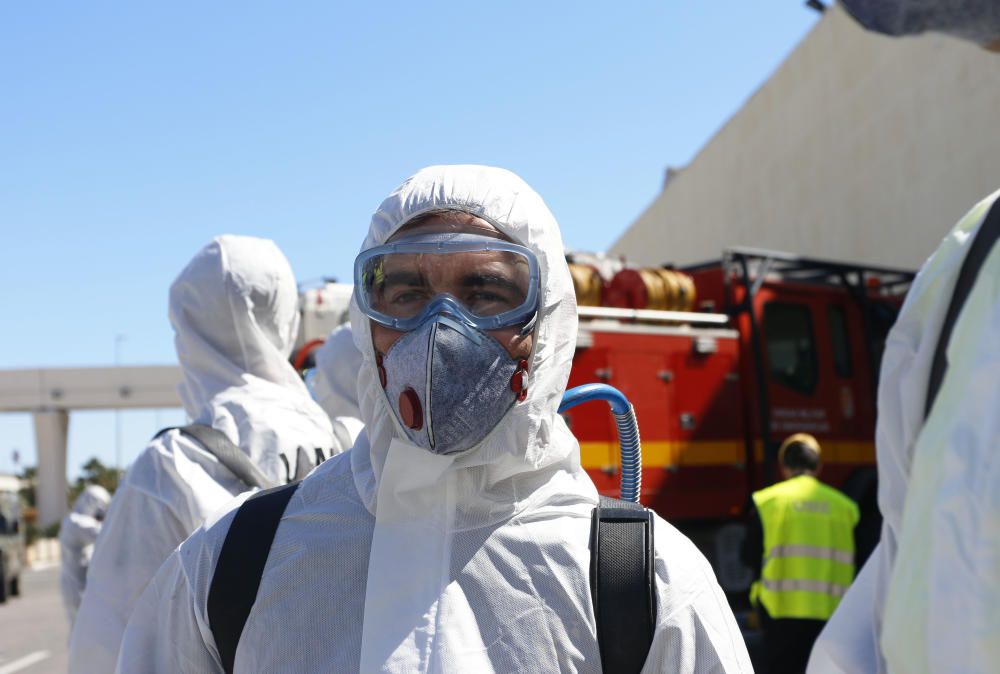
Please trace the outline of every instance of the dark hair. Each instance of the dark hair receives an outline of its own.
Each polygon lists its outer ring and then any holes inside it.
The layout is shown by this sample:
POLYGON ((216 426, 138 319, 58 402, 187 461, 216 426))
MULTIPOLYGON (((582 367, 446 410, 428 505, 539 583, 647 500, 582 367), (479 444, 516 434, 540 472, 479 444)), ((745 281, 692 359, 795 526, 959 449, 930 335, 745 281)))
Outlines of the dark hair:
POLYGON ((396 234, 403 233, 418 227, 427 222, 437 220, 447 222, 454 225, 463 225, 478 218, 476 216, 468 212, 455 209, 438 208, 423 212, 404 222, 397 231, 396 234))
POLYGON ((785 448, 782 457, 782 465, 790 471, 807 471, 814 472, 818 470, 820 465, 820 455, 814 448, 803 442, 793 442, 785 448))

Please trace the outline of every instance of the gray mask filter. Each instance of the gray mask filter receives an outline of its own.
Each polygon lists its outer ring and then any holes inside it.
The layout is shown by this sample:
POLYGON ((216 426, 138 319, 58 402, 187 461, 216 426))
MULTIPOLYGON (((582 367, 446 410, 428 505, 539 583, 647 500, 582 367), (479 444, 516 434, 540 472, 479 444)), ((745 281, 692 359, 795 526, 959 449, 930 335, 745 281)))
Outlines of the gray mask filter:
POLYGON ((514 361, 503 346, 488 334, 440 314, 396 341, 381 361, 388 401, 410 441, 434 453, 445 455, 464 451, 475 446, 487 436, 514 404, 524 383, 525 361, 514 361))

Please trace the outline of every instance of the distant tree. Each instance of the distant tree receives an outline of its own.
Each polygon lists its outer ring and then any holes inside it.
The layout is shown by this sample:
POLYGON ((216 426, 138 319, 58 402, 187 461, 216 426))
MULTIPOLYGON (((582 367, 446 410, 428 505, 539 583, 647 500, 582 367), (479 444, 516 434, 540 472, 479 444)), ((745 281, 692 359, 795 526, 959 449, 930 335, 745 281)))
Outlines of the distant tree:
POLYGON ((21 500, 24 506, 22 513, 24 520, 26 545, 32 545, 42 534, 37 527, 37 501, 36 494, 37 466, 25 466, 18 477, 22 480, 22 487, 19 492, 21 500))
POLYGON ((36 497, 35 486, 37 478, 37 466, 26 466, 18 477, 22 480, 23 485, 20 491, 20 495, 25 505, 33 508, 37 506, 36 497))
MULTIPOLYGON (((26 528, 26 542, 30 544, 39 537, 53 537, 58 535, 59 521, 42 530, 38 529, 36 521, 37 513, 37 497, 36 493, 37 477, 37 466, 25 466, 20 475, 23 484, 20 494, 24 507, 23 512, 26 528)), ((69 504, 72 505, 83 490, 90 484, 98 484, 113 494, 119 484, 121 473, 117 469, 106 466, 95 456, 82 465, 82 474, 69 486, 68 493, 69 504)))
POLYGON ((107 489, 109 493, 114 494, 121 478, 121 472, 116 468, 105 466, 96 456, 83 464, 81 474, 69 488, 69 504, 73 503, 79 495, 88 485, 97 484, 107 489))

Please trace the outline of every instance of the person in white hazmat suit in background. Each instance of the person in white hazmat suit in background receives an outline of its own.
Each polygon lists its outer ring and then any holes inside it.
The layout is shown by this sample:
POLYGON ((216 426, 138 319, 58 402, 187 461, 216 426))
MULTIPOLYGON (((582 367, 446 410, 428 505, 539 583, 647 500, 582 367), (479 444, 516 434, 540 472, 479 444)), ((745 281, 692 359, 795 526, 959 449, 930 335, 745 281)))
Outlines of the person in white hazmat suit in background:
POLYGON ((97 538, 111 498, 107 490, 99 485, 88 485, 75 500, 70 512, 62 520, 59 531, 61 572, 60 579, 60 587, 62 599, 71 630, 74 623, 86 582, 87 572, 95 542, 97 538))
MULTIPOLYGON (((244 509, 229 512, 198 531, 170 557, 142 597, 129 624, 118 665, 118 672, 601 672, 589 583, 591 513, 599 496, 580 464, 579 446, 557 410, 566 385, 576 344, 577 312, 574 291, 556 221, 538 195, 512 172, 484 166, 439 166, 421 170, 392 192, 375 214, 356 265, 351 317, 355 342, 365 358, 357 378, 364 432, 352 450, 321 465, 291 495, 271 545, 251 610, 225 669, 207 607, 217 561, 231 525, 244 509)), ((737 625, 708 563, 687 538, 656 517, 655 585, 659 608, 645 672, 751 672, 751 666, 737 625)))
MULTIPOLYGON (((978 204, 961 219, 919 271, 887 340, 879 383, 876 441, 879 476, 879 506, 884 518, 881 541, 817 640, 807 670, 810 674, 908 672, 995 672, 1000 665, 1000 548, 1000 460, 1000 258, 1000 207, 998 191, 978 204)), ((989 0, 841 0, 848 12, 866 28, 897 36, 932 30, 950 34, 994 50, 1000 49, 1000 2, 989 0)))
MULTIPOLYGON (((184 377, 179 393, 191 421, 212 427, 246 456, 271 484, 282 484, 309 471, 333 444, 329 419, 314 401, 288 359, 296 336, 299 321, 297 285, 288 261, 271 240, 229 235, 215 238, 192 259, 169 288, 169 318, 175 332, 175 345, 184 377)), ((122 636, 133 605, 165 559, 206 517, 250 486, 235 475, 208 447, 178 428, 160 433, 130 466, 113 500, 96 546, 81 609, 71 637, 70 671, 91 674, 114 671, 122 636)))
POLYGON ((312 377, 307 378, 314 397, 331 419, 337 439, 344 444, 345 449, 350 448, 363 428, 357 394, 358 376, 364 358, 354 343, 352 330, 348 323, 334 329, 322 345, 315 351, 315 366, 312 377))

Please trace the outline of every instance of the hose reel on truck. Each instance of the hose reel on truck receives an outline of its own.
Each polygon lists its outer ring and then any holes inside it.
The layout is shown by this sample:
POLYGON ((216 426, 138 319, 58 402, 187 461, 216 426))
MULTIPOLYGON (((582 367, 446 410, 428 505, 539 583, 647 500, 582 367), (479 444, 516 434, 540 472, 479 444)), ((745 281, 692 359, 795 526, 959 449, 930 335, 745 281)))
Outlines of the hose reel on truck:
POLYGON ((569 266, 574 285, 578 306, 592 307, 597 306, 664 311, 692 311, 695 306, 696 294, 694 281, 688 274, 674 269, 653 267, 639 268, 624 267, 618 270, 607 281, 596 265, 577 262, 571 262, 569 266))

